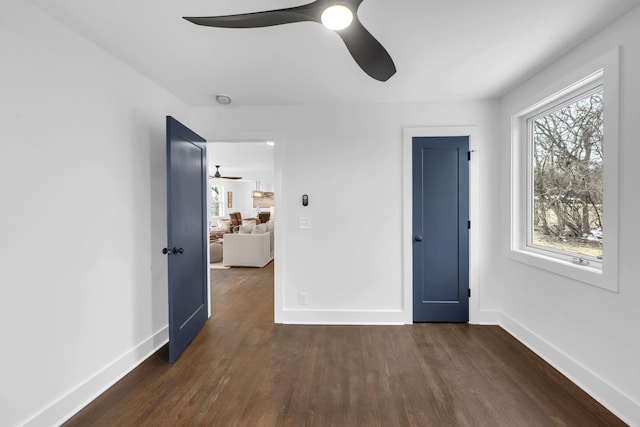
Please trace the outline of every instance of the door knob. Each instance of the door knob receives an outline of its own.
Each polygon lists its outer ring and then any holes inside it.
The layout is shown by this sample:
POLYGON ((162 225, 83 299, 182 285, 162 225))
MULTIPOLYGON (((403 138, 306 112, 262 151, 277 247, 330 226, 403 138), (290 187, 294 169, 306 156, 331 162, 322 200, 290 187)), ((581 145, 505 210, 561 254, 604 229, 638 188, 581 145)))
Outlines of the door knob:
POLYGON ((423 237, 420 235, 416 235, 414 239, 415 239, 415 241, 419 242, 423 240, 423 237))
POLYGON ((184 253, 184 249, 183 248, 179 248, 173 247, 172 249, 164 248, 162 249, 162 253, 166 255, 171 255, 182 254, 184 253))

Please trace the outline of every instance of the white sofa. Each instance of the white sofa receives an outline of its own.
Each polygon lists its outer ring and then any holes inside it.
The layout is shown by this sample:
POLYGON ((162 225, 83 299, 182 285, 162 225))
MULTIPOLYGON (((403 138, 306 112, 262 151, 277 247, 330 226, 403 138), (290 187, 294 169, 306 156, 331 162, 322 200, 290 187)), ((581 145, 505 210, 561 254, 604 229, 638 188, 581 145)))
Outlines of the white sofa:
POLYGON ((265 267, 273 258, 271 247, 271 235, 273 234, 268 232, 260 234, 252 234, 230 233, 224 235, 223 252, 223 266, 265 267))

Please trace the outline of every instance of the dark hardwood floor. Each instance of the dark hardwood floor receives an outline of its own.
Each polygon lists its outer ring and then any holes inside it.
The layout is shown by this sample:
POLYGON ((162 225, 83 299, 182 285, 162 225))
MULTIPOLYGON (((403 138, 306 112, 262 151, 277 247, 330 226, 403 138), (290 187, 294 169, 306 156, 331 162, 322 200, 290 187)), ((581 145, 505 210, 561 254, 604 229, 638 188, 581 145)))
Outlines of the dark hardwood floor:
POLYGON ((611 426, 626 425, 499 327, 458 324, 421 324, 402 326, 315 326, 277 325, 273 323, 273 267, 272 263, 263 269, 236 268, 212 271, 213 316, 175 364, 168 364, 166 347, 160 350, 65 424, 69 426, 323 426, 611 426))

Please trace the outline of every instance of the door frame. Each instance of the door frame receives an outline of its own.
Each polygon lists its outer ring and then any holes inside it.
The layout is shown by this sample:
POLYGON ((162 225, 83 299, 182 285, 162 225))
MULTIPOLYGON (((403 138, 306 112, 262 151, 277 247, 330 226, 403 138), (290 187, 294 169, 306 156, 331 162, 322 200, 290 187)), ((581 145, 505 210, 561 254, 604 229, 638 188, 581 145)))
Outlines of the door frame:
POLYGON ((445 127, 419 127, 403 129, 403 212, 402 247, 403 269, 403 310, 406 324, 413 324, 413 187, 412 146, 414 137, 436 137, 467 136, 469 140, 469 150, 473 153, 469 166, 469 217, 472 225, 469 234, 469 287, 471 294, 469 301, 469 323, 480 323, 479 302, 480 295, 477 271, 478 267, 477 263, 479 251, 478 244, 478 237, 479 227, 473 224, 479 224, 479 176, 480 154, 478 147, 478 131, 476 126, 449 126, 445 127))

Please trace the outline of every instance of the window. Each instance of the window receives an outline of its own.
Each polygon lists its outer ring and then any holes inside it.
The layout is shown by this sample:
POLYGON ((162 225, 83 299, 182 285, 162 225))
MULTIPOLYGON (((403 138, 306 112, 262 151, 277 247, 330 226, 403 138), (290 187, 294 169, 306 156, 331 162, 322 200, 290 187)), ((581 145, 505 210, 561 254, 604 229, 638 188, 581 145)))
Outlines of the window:
POLYGON ((602 85, 598 84, 595 88, 582 93, 565 103, 527 119, 530 176, 529 175, 527 241, 528 246, 555 254, 569 256, 573 262, 586 265, 601 261, 604 236, 603 229, 603 133, 604 102, 602 85))
POLYGON ((582 78, 513 116, 512 121, 512 195, 511 258, 587 283, 611 290, 617 291, 618 129, 617 123, 618 107, 617 51, 592 63, 592 71, 582 78))
POLYGON ((224 188, 220 186, 211 186, 211 196, 210 213, 212 217, 217 217, 224 216, 224 188))

